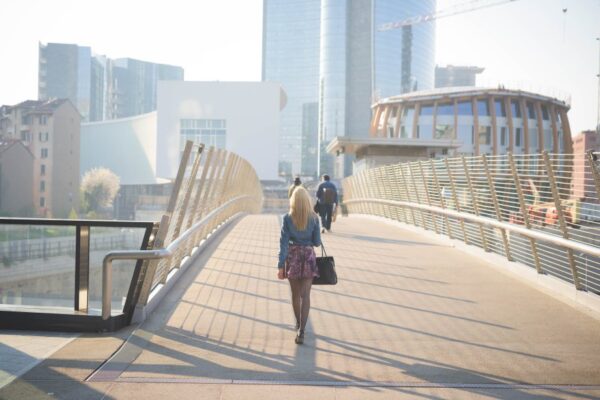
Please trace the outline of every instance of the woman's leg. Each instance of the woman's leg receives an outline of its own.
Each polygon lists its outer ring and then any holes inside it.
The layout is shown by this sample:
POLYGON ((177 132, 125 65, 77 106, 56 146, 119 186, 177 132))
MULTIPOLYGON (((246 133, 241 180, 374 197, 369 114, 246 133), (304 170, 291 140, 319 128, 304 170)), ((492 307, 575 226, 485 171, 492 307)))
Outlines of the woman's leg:
POLYGON ((301 313, 301 303, 302 283, 302 279, 289 279, 292 295, 292 303, 294 314, 296 319, 296 323, 299 324, 301 320, 300 321, 301 313))
POLYGON ((301 299, 301 310, 300 329, 303 333, 307 322, 310 309, 310 294, 313 278, 309 278, 307 279, 303 279, 299 280, 301 283, 301 291, 300 295, 301 299))

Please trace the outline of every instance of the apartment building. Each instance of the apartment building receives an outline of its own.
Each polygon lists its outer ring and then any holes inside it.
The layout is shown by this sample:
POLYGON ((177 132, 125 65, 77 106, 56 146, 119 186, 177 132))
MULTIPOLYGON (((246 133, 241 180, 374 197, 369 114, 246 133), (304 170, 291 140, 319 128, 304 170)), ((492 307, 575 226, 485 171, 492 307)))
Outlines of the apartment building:
MULTIPOLYGON (((43 217, 67 217, 72 208, 77 210, 79 205, 80 124, 81 116, 71 101, 67 99, 56 99, 47 101, 28 100, 16 105, 0 107, 0 142, 19 141, 33 154, 32 183, 33 208, 36 215, 43 217)), ((8 164, 2 166, 4 174, 17 174, 19 170, 18 165, 8 164)), ((24 203, 30 199, 23 199, 24 203)))

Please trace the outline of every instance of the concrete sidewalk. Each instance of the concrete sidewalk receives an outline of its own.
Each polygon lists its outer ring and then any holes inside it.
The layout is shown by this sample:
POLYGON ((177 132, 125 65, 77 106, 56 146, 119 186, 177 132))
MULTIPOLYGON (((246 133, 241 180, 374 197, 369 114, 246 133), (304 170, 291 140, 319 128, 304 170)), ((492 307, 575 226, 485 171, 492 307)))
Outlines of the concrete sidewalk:
POLYGON ((272 215, 251 215, 226 230, 222 241, 215 241, 181 279, 152 316, 119 348, 126 336, 78 338, 44 363, 1 391, 0 398, 73 398, 108 399, 199 398, 208 399, 249 398, 272 399, 293 398, 382 398, 525 398, 598 398, 600 394, 600 321, 493 269, 482 262, 436 240, 365 218, 341 218, 334 226, 334 232, 323 236, 329 254, 335 256, 340 282, 335 287, 313 287, 311 316, 304 346, 295 345, 288 283, 275 279, 279 232, 279 217, 272 215), (81 363, 60 363, 84 347, 84 341, 96 341, 95 358, 81 353, 81 363), (106 364, 99 361, 103 354, 106 358, 118 350, 106 364), (42 375, 57 370, 61 373, 48 378, 42 375))

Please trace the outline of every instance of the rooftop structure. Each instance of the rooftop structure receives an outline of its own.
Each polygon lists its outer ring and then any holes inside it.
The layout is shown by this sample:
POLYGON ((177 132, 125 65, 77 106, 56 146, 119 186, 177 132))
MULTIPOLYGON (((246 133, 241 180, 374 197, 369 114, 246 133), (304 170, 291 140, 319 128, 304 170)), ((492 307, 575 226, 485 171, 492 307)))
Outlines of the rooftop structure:
POLYGON ((484 68, 473 66, 460 66, 449 65, 445 66, 435 66, 435 88, 450 87, 455 87, 476 86, 476 76, 484 71, 484 68))

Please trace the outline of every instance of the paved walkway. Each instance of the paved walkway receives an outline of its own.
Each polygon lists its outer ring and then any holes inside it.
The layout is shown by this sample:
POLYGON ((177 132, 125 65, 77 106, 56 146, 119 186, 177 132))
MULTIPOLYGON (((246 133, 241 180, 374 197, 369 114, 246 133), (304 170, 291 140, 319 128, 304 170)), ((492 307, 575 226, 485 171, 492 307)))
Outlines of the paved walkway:
POLYGON ((600 321, 536 290, 439 241, 365 218, 341 218, 334 226, 335 233, 323 235, 328 252, 335 256, 340 280, 336 287, 314 287, 308 332, 304 346, 295 345, 288 284, 275 279, 280 219, 272 215, 255 215, 244 218, 223 233, 223 240, 214 242, 180 280, 155 313, 124 342, 129 332, 97 337, 88 335, 76 340, 0 392, 0 398, 166 399, 171 398, 235 399, 246 398, 275 399, 300 398, 314 399, 467 398, 516 398, 520 399, 571 398, 591 399, 600 397, 600 321), (104 362, 116 350, 115 356, 104 362))
POLYGON ((0 330, 0 389, 32 368, 40 362, 50 356, 73 340, 78 334, 12 331, 4 330, 0 330))

